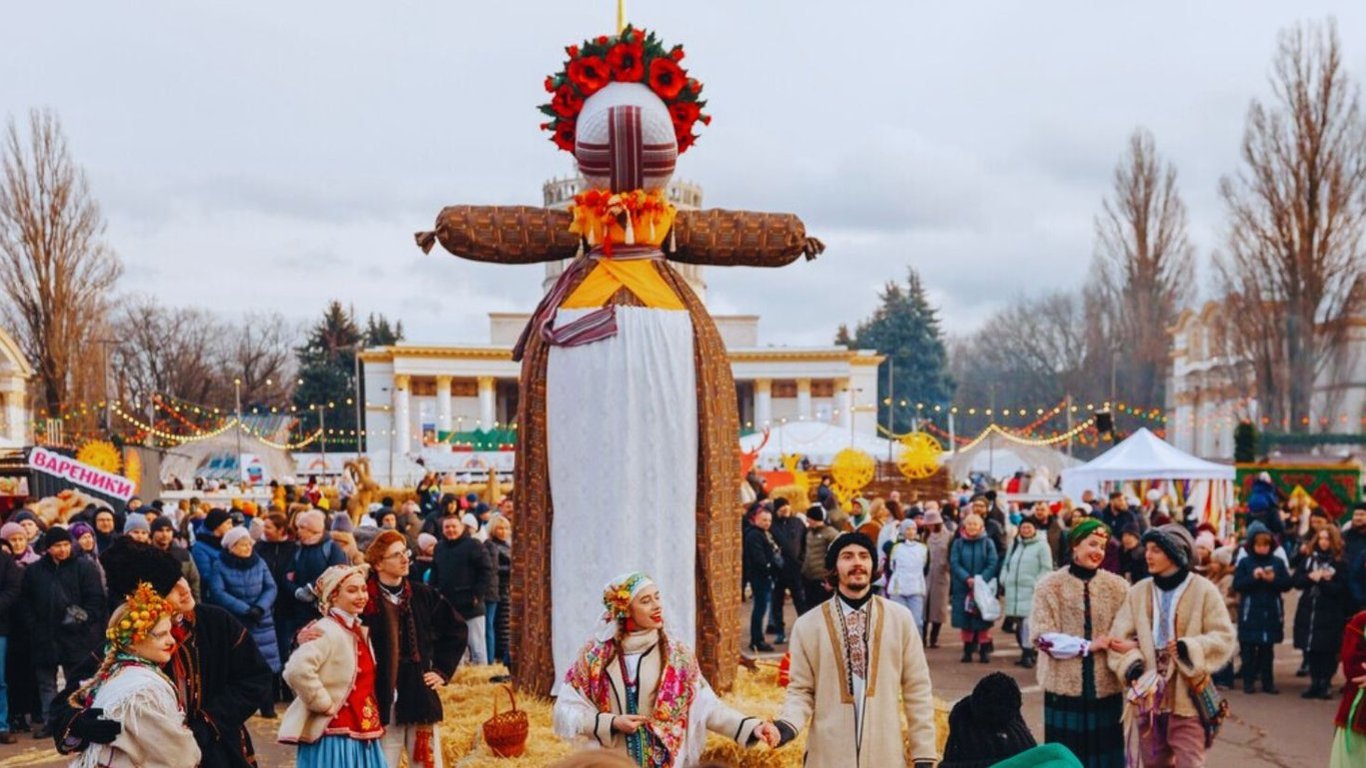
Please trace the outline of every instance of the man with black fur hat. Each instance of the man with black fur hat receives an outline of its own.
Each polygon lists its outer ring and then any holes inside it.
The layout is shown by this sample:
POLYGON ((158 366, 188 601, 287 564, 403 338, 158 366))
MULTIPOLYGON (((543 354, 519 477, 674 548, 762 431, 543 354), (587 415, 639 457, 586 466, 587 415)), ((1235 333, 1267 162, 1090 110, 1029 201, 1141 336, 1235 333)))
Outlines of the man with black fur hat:
MULTIPOLYGON (((197 604, 175 558, 154 546, 121 539, 101 556, 112 601, 119 601, 144 580, 173 604, 179 615, 172 630, 177 642, 171 661, 163 669, 179 691, 188 724, 202 753, 200 768, 246 768, 256 766, 254 748, 245 723, 268 693, 272 674, 246 629, 226 611, 215 606, 197 604)), ((70 706, 67 697, 99 668, 100 656, 92 655, 82 666, 74 669, 63 695, 53 705, 50 724, 58 750, 64 754, 79 752, 90 743, 109 743, 118 735, 120 724, 103 719, 98 709, 76 710, 70 706)))
MULTIPOLYGON (((65 528, 54 526, 44 535, 45 555, 25 569, 18 608, 32 640, 30 658, 37 685, 42 719, 47 720, 54 706, 57 693, 57 673, 59 666, 67 679, 73 679, 73 668, 92 652, 102 652, 105 627, 105 596, 97 566, 89 558, 74 557, 72 537, 65 528)), ((42 725, 34 729, 34 738, 41 739, 50 735, 42 725)))
POLYGON ((791 639, 791 676, 784 707, 775 723, 785 744, 810 724, 805 765, 810 768, 906 766, 900 720, 903 706, 909 728, 909 750, 916 768, 927 768, 937 760, 931 681, 920 636, 910 610, 870 592, 877 562, 876 544, 866 536, 857 532, 841 534, 827 550, 826 567, 836 584, 835 597, 796 619, 791 639))

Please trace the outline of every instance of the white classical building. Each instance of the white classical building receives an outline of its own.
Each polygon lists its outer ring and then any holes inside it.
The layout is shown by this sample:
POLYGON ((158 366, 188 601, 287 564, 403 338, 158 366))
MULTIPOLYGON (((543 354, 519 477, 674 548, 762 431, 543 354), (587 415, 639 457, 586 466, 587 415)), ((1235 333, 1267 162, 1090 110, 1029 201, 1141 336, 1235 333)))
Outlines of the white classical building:
MULTIPOLYGON (((1223 303, 1211 300, 1198 309, 1185 309, 1172 329, 1171 369, 1167 389, 1168 406, 1167 439, 1180 449, 1209 459, 1231 459, 1233 454, 1233 431, 1239 421, 1250 420, 1262 431, 1288 431, 1288 425, 1263 424, 1255 396, 1254 375, 1251 363, 1237 353, 1226 336, 1228 318, 1222 316, 1223 303)), ((1355 433, 1366 427, 1366 318, 1358 317, 1347 320, 1347 338, 1315 380, 1310 407, 1310 431, 1317 433, 1355 433)))
MULTIPOLYGON (((510 444, 502 450, 474 451, 451 442, 451 435, 479 430, 515 428, 520 364, 512 361, 511 350, 531 314, 489 313, 489 336, 485 341, 463 340, 441 345, 400 344, 366 349, 360 355, 364 364, 366 445, 376 476, 402 482, 412 481, 422 469, 415 460, 432 469, 472 474, 493 468, 501 472, 511 471, 513 455, 510 444)), ((762 430, 765 426, 803 420, 827 422, 864 435, 876 436, 877 370, 884 358, 874 352, 841 347, 773 347, 759 344, 759 315, 712 316, 729 353, 736 386, 736 400, 742 432, 762 430)), ((580 179, 552 179, 543 187, 546 206, 566 206, 579 188, 580 179)), ((668 195, 679 208, 689 209, 701 206, 701 189, 695 185, 674 181, 668 195)), ((673 265, 705 303, 706 289, 701 266, 673 265)), ((543 288, 547 290, 563 269, 563 262, 548 263, 543 288)))
POLYGON ((0 448, 17 448, 31 444, 31 411, 29 395, 29 385, 34 376, 34 371, 16 342, 8 333, 0 328, 0 448))

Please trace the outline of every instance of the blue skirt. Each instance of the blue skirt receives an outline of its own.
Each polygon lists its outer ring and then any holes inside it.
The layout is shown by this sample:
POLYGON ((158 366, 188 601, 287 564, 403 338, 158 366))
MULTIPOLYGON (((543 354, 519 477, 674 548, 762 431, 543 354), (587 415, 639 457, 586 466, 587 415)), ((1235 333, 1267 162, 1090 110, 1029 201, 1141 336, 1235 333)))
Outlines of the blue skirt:
POLYGON ((324 736, 313 744, 299 744, 296 763, 297 768, 388 768, 380 739, 359 740, 339 735, 324 736))

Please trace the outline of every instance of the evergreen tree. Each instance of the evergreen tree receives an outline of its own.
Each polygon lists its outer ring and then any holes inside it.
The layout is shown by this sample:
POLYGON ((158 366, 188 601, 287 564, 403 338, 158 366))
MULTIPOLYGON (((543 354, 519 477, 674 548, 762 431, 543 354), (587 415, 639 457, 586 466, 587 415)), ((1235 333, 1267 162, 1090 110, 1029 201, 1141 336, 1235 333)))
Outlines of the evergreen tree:
MULTIPOLYGON (((876 350, 888 358, 887 364, 892 366, 892 387, 889 393, 885 367, 878 378, 879 424, 887 424, 889 407, 892 414, 892 430, 899 432, 908 430, 920 404, 924 406, 923 414, 932 414, 934 404, 946 409, 952 401, 955 383, 949 373, 946 348, 936 309, 928 301, 921 278, 914 269, 908 269, 907 284, 888 282, 880 296, 881 304, 870 318, 858 324, 852 339, 853 347, 876 350)), ((847 329, 843 329, 835 343, 846 344, 849 340, 847 329)))
POLYGON ((373 313, 368 316, 365 333, 366 347, 395 345, 404 339, 403 322, 399 321, 392 325, 384 315, 377 315, 373 313))
POLYGON ((320 420, 317 410, 311 407, 326 408, 326 424, 330 433, 333 429, 350 431, 356 429, 354 401, 348 404, 346 399, 355 397, 355 357, 363 343, 363 337, 352 316, 338 301, 332 301, 317 324, 312 327, 304 344, 296 349, 299 363, 299 381, 291 400, 298 409, 299 431, 307 435, 318 427, 320 420))

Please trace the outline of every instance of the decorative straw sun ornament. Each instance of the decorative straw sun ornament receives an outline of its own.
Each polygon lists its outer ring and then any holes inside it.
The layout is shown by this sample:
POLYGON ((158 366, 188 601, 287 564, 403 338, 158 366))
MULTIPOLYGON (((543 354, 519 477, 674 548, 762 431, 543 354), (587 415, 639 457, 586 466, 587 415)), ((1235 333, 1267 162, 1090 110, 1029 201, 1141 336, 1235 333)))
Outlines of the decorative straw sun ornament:
POLYGON ((149 582, 140 582, 135 591, 127 596, 125 603, 127 611, 118 624, 107 628, 106 639, 117 648, 126 648, 146 638, 151 631, 163 617, 171 616, 175 611, 171 603, 156 592, 149 582))

